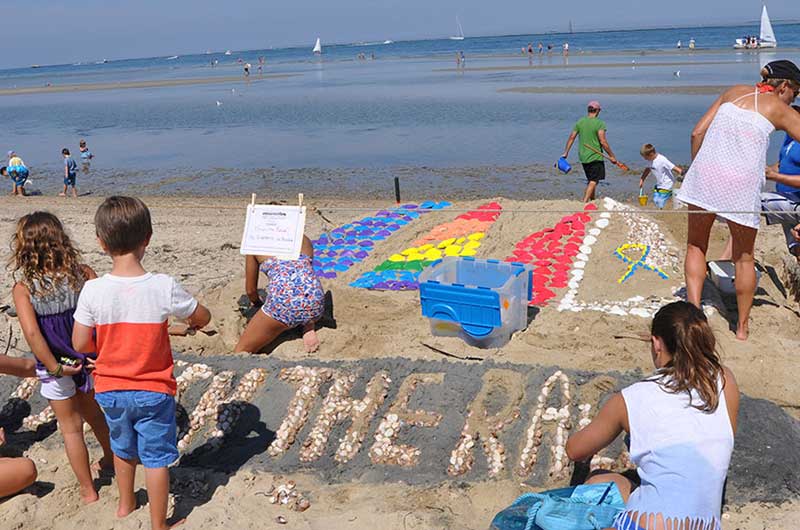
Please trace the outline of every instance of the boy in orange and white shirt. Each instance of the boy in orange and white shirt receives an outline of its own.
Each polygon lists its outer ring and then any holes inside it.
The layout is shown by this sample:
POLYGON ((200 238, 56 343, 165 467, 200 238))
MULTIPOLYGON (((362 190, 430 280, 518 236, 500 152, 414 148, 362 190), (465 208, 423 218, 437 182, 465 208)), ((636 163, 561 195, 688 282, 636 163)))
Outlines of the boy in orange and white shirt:
POLYGON ((103 410, 110 430, 115 469, 120 495, 117 517, 125 517, 135 509, 134 480, 137 463, 141 462, 145 468, 152 529, 159 530, 170 528, 166 521, 169 486, 168 466, 178 459, 175 407, 176 382, 173 375, 173 361, 168 332, 168 317, 186 320, 191 327, 203 327, 210 321, 210 313, 168 275, 147 273, 140 263, 153 233, 149 210, 139 198, 109 197, 98 209, 95 216, 96 234, 103 250, 113 258, 112 272, 84 284, 74 316, 73 345, 78 352, 97 352, 94 374, 97 401, 103 410))

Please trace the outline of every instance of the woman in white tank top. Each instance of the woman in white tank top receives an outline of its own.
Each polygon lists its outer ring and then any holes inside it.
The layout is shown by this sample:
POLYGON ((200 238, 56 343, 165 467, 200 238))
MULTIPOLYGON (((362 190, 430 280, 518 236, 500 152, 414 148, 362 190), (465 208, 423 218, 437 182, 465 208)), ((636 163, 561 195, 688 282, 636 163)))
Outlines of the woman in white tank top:
POLYGON ((766 155, 770 134, 777 128, 793 135, 800 134, 800 116, 789 107, 800 91, 800 69, 788 60, 770 62, 761 70, 762 80, 756 87, 741 85, 730 88, 718 98, 694 128, 691 139, 693 162, 675 198, 689 205, 690 211, 706 211, 719 213, 695 213, 688 216, 688 235, 685 268, 688 301, 699 307, 706 270, 706 255, 711 228, 717 215, 727 221, 733 243, 733 257, 735 265, 738 318, 736 337, 745 341, 749 332, 748 322, 756 286, 753 251, 759 223, 760 193, 765 180, 766 155))
POLYGON ((616 482, 626 502, 626 509, 615 521, 615 530, 721 530, 721 512, 722 494, 733 449, 739 403, 738 387, 732 373, 721 364, 715 350, 715 338, 703 312, 687 302, 674 302, 661 308, 654 317, 651 328, 651 353, 656 370, 653 375, 614 394, 604 405, 590 424, 569 438, 566 449, 569 458, 575 461, 585 461, 610 444, 624 431, 630 434, 630 454, 641 482, 639 486, 621 474, 608 473, 591 476, 587 483, 616 482))

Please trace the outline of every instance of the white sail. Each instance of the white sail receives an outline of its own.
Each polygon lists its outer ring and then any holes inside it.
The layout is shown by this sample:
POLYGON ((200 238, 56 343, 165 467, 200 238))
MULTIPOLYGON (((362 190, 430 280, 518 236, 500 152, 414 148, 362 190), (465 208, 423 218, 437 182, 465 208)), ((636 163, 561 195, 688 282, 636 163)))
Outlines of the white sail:
POLYGON ((464 40, 464 33, 459 19, 457 15, 456 19, 458 31, 458 34, 449 38, 452 40, 464 40))
POLYGON ((321 41, 319 37, 316 40, 316 41, 315 45, 313 49, 313 53, 318 54, 322 54, 322 50, 321 41))
POLYGON ((771 22, 768 14, 766 5, 764 5, 762 10, 760 32, 760 47, 775 47, 777 43, 771 22))

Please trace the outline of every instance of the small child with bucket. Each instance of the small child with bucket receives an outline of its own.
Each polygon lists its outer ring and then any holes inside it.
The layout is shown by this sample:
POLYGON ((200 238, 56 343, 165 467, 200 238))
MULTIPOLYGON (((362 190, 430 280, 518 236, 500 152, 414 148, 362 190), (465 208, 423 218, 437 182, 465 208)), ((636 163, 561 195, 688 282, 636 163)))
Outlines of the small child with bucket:
POLYGON ((640 154, 645 160, 649 162, 649 166, 644 170, 640 179, 640 186, 639 201, 642 206, 647 205, 647 196, 644 192, 644 182, 651 173, 655 175, 656 181, 655 187, 653 193, 653 202, 659 209, 663 209, 667 202, 672 196, 674 183, 673 178, 673 173, 683 176, 683 170, 674 164, 662 154, 658 153, 652 144, 646 144, 641 147, 640 154))

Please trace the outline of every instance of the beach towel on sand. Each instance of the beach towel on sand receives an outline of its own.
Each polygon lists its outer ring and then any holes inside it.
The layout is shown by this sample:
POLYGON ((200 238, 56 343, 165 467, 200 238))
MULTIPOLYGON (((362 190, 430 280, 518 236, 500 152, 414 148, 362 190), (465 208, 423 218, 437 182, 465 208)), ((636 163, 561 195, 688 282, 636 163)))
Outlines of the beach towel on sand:
POLYGON ((497 514, 491 524, 490 530, 600 530, 612 527, 616 516, 624 510, 625 505, 615 483, 605 483, 558 489, 544 492, 523 494, 509 507, 497 514))

